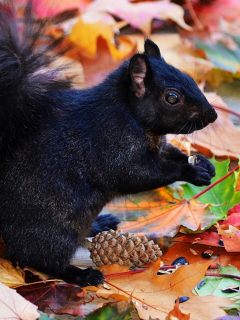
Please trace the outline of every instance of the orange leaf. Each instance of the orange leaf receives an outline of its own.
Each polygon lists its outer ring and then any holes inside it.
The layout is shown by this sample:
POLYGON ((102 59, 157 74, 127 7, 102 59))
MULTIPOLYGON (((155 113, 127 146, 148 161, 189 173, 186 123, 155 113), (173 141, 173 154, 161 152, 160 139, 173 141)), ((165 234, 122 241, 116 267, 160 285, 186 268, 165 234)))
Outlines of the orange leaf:
POLYGON ((184 313, 191 313, 191 319, 213 319, 209 317, 210 312, 214 317, 226 314, 217 306, 220 304, 230 303, 228 299, 222 299, 211 296, 211 298, 194 296, 192 290, 203 277, 211 261, 204 262, 203 264, 195 263, 191 265, 181 267, 172 274, 158 276, 157 273, 160 266, 160 261, 159 260, 147 270, 143 272, 135 274, 130 274, 109 279, 107 282, 112 287, 110 291, 100 287, 97 295, 104 298, 111 297, 119 297, 117 296, 131 297, 138 311, 140 318, 147 319, 151 316, 153 319, 157 318, 164 319, 171 309, 177 296, 187 296, 191 298, 180 306, 183 308, 181 308, 184 313), (209 310, 211 304, 211 312, 209 310))
POLYGON ((220 225, 218 223, 217 225, 218 232, 221 236, 222 234, 222 238, 226 251, 231 252, 240 252, 240 230, 230 225, 229 224, 229 229, 227 230, 222 229, 220 225))
POLYGON ((200 228, 205 228, 215 219, 213 214, 209 208, 208 204, 202 204, 194 200, 189 201, 183 200, 183 201, 163 207, 150 207, 147 211, 145 217, 139 217, 137 221, 133 222, 122 222, 119 226, 120 229, 124 231, 129 231, 135 233, 150 234, 154 233, 167 235, 174 236, 178 231, 180 226, 182 225, 194 231, 200 228))
POLYGON ((175 319, 182 320, 189 320, 190 318, 190 314, 187 315, 181 312, 181 310, 179 308, 179 300, 178 298, 174 306, 174 309, 170 311, 166 319, 167 320, 171 320, 175 319))
POLYGON ((20 286, 25 285, 24 277, 24 273, 21 268, 18 267, 16 268, 13 267, 10 261, 4 259, 0 259, 0 281, 6 285, 7 286, 12 288, 20 286))

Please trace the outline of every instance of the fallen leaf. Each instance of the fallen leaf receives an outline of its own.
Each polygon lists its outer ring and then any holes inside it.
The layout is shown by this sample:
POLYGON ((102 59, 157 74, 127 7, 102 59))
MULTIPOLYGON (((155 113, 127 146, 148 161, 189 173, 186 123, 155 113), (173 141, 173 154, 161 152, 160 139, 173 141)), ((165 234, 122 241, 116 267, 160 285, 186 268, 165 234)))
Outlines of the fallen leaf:
POLYGON ((186 227, 194 231, 204 229, 209 226, 215 223, 217 219, 211 211, 208 204, 202 204, 194 200, 188 201, 188 202, 184 200, 176 204, 170 204, 164 207, 150 207, 145 213, 134 222, 130 221, 120 223, 119 228, 125 232, 127 231, 140 234, 174 236, 178 231, 181 225, 186 227))
POLYGON ((221 247, 221 245, 219 245, 219 241, 221 238, 218 234, 217 232, 211 232, 203 231, 205 232, 194 234, 190 234, 179 237, 173 239, 173 241, 180 242, 188 242, 194 244, 198 244, 214 246, 221 247))
MULTIPOLYGON (((226 112, 216 109, 218 116, 217 120, 213 123, 210 124, 205 128, 194 133, 190 134, 186 137, 193 147, 197 149, 200 152, 208 156, 216 155, 214 156, 225 158, 230 157, 230 159, 239 159, 240 141, 239 136, 240 132, 238 128, 235 127, 229 115, 227 106, 217 94, 213 92, 208 92, 210 93, 205 93, 205 95, 210 104, 216 105, 226 109, 226 112)), ((172 139, 178 138, 179 140, 184 139, 182 135, 175 136, 169 135, 168 140, 170 143, 172 139)))
POLYGON ((220 225, 222 229, 228 229, 229 225, 233 225, 231 226, 239 228, 240 226, 240 212, 235 212, 237 213, 233 212, 235 213, 228 214, 227 219, 223 221, 219 221, 219 225, 220 225))
POLYGON ((191 298, 182 304, 181 307, 182 312, 191 314, 191 319, 212 319, 212 316, 224 315, 224 312, 217 306, 220 304, 229 304, 228 299, 224 300, 211 296, 211 299, 203 297, 194 296, 191 291, 204 275, 210 263, 209 261, 202 264, 197 263, 179 268, 172 274, 156 276, 161 262, 157 261, 146 271, 136 274, 130 274, 125 276, 121 276, 110 279, 106 282, 112 287, 110 291, 100 287, 97 295, 104 298, 122 296, 126 298, 131 296, 131 298, 139 314, 140 318, 144 319, 155 318, 165 319, 167 315, 172 308, 174 302, 178 296, 188 296, 191 298))
POLYGON ((111 1, 113 0, 96 0, 87 7, 87 13, 97 13, 105 11, 125 21, 128 21, 132 26, 141 30, 144 34, 149 36, 151 32, 151 23, 154 18, 159 19, 164 21, 170 19, 177 23, 178 25, 187 30, 191 30, 190 26, 186 24, 183 18, 184 14, 183 8, 178 5, 165 0, 155 2, 149 1, 142 2, 138 3, 132 3, 127 0, 123 0, 116 2, 111 1))
POLYGON ((220 225, 218 224, 217 223, 217 228, 218 232, 222 237, 222 238, 226 251, 231 252, 240 252, 240 230, 230 225, 229 224, 229 229, 227 230, 222 229, 220 225))
POLYGON ((134 308, 134 306, 130 299, 128 299, 128 300, 115 303, 109 303, 102 307, 94 311, 90 314, 84 318, 76 319, 89 320, 108 320, 106 319, 113 320, 128 320, 132 318, 131 316, 131 312, 134 308))
POLYGON ((180 320, 189 320, 190 318, 190 314, 187 315, 181 312, 181 310, 179 308, 179 298, 178 298, 174 306, 174 309, 170 311, 166 319, 167 320, 175 320, 173 319, 180 320))
MULTIPOLYGON (((240 202, 240 192, 235 190, 236 184, 239 174, 239 172, 234 172, 225 179, 206 192, 202 195, 196 198, 203 203, 211 203, 211 210, 218 218, 218 220, 222 220, 226 219, 228 211, 240 202)), ((212 178, 211 182, 213 183, 217 181, 228 173, 228 168, 230 163, 230 159, 221 162, 216 160, 215 158, 209 159, 215 167, 216 171, 216 176, 212 178)), ((191 184, 187 183, 182 185, 185 192, 186 199, 190 199, 195 195, 204 190, 207 187, 197 187, 191 184)))
POLYGON ((21 296, 14 290, 9 288, 0 282, 0 319, 10 319, 29 320, 33 320, 38 318, 39 317, 39 313, 37 311, 37 306, 34 305, 30 302, 25 299, 21 296))
POLYGON ((69 1, 61 0, 33 0, 34 10, 37 16, 41 19, 41 18, 52 17, 65 11, 69 11, 71 10, 78 9, 81 3, 87 3, 87 1, 81 0, 73 0, 69 1))
POLYGON ((11 262, 7 260, 3 259, 0 259, 0 281, 5 285, 11 288, 17 287, 20 286, 25 285, 25 275, 23 271, 20 267, 15 268, 13 267, 11 262))
POLYGON ((175 243, 177 244, 172 245, 168 251, 160 258, 164 263, 164 265, 171 265, 176 258, 183 257, 191 264, 196 262, 203 263, 207 258, 202 257, 202 252, 206 250, 212 250, 214 259, 210 259, 210 261, 215 262, 221 266, 226 266, 230 265, 234 266, 240 270, 240 264, 239 253, 233 252, 226 252, 225 248, 223 247, 208 246, 199 244, 195 244, 180 242, 175 243), (199 254, 196 256, 191 253, 190 248, 192 248, 199 254))
POLYGON ((70 33, 68 37, 71 42, 75 44, 79 49, 81 55, 88 58, 94 58, 97 53, 97 41, 99 37, 103 38, 105 40, 109 50, 114 60, 120 60, 127 57, 132 53, 135 48, 134 43, 128 38, 120 35, 117 39, 117 45, 115 39, 115 33, 118 32, 117 24, 113 19, 106 19, 106 14, 102 13, 96 17, 95 16, 93 22, 86 13, 80 17, 76 23, 72 28, 70 33))
POLYGON ((200 20, 202 25, 210 31, 212 32, 220 30, 219 29, 219 22, 220 18, 223 18, 229 21, 234 21, 240 14, 240 6, 239 1, 233 0, 215 0, 210 4, 206 6, 201 4, 200 5, 201 1, 196 2, 195 9, 199 19, 200 20))
MULTIPOLYGON (((86 290, 76 286, 68 284, 67 285, 57 284, 54 282, 48 282, 46 283, 34 284, 27 286, 18 288, 17 291, 21 295, 28 300, 37 305, 40 311, 44 311, 46 307, 50 307, 55 313, 60 314, 66 313, 71 315, 78 316, 84 316, 82 309, 82 304, 87 301, 82 299, 86 296, 86 290)), ((93 299, 89 298, 90 302, 93 299)))
POLYGON ((207 296, 211 295, 224 298, 231 298, 232 302, 233 303, 238 302, 235 300, 238 300, 239 307, 240 309, 240 302, 239 304, 240 295, 239 290, 234 291, 230 293, 225 293, 225 292, 221 290, 223 289, 230 286, 234 286, 239 287, 239 280, 237 279, 225 277, 224 275, 234 275, 239 276, 239 271, 236 267, 230 266, 224 266, 226 267, 221 267, 217 274, 221 275, 222 274, 224 276, 205 276, 202 280, 206 282, 205 283, 199 290, 197 287, 193 290, 200 296, 207 296))

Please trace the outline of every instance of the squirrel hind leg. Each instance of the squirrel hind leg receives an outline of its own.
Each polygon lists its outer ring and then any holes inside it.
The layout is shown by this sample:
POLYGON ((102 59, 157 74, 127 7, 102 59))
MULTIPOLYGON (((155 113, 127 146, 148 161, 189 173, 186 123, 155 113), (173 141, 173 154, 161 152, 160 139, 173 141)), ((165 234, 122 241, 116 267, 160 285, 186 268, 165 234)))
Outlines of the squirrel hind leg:
POLYGON ((100 214, 93 222, 91 231, 90 236, 93 237, 100 232, 105 231, 107 231, 111 229, 114 230, 116 230, 118 225, 120 222, 118 218, 110 214, 100 214))
POLYGON ((102 284, 104 281, 104 276, 102 272, 98 270, 92 269, 94 268, 81 269, 72 265, 69 265, 61 275, 59 275, 61 279, 68 283, 75 283, 81 287, 92 286, 97 286, 98 284, 102 284))

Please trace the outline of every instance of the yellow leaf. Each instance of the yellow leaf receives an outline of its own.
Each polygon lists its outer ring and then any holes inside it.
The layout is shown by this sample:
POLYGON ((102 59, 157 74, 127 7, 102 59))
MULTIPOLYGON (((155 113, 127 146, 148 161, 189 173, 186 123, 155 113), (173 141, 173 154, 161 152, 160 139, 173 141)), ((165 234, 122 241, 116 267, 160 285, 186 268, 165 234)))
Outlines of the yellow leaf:
POLYGON ((114 37, 115 35, 115 24, 110 23, 106 23, 101 20, 94 22, 87 22, 81 17, 73 27, 69 36, 69 40, 75 44, 79 48, 80 54, 86 57, 90 58, 94 58, 97 53, 97 42, 99 37, 103 38, 106 42, 109 50, 113 59, 117 60, 122 59, 131 54, 134 47, 133 42, 129 38, 122 36, 118 37, 118 47, 115 43, 114 37))
POLYGON ((6 285, 7 286, 12 288, 20 286, 25 285, 24 277, 24 273, 21 268, 18 267, 16 268, 13 267, 10 261, 4 259, 0 259, 0 281, 6 285))

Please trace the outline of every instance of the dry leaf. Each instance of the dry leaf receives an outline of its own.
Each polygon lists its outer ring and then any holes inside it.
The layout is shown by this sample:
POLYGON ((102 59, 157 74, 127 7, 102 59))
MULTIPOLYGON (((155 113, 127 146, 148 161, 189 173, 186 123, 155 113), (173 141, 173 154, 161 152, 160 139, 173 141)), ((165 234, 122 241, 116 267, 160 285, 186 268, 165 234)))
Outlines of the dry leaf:
POLYGON ((18 288, 17 291, 25 298, 38 306, 39 310, 44 311, 46 307, 50 307, 55 313, 59 314, 63 314, 65 313, 76 316, 84 316, 82 308, 82 305, 92 300, 91 297, 86 300, 83 300, 86 294, 86 289, 81 289, 80 287, 69 284, 57 284, 54 282, 49 282, 47 283, 38 283, 18 288))
POLYGON ((145 319, 153 318, 164 319, 171 309, 175 301, 178 296, 188 296, 191 298, 181 305, 181 309, 185 314, 191 313, 191 320, 200 319, 209 320, 218 315, 225 315, 224 311, 219 308, 219 305, 229 304, 229 299, 221 299, 211 296, 211 298, 194 296, 192 290, 203 277, 211 261, 204 262, 203 264, 195 263, 187 266, 183 266, 177 270, 172 274, 156 276, 160 266, 160 262, 159 260, 147 270, 141 273, 125 275, 108 279, 107 283, 113 287, 110 291, 101 287, 97 293, 99 297, 107 298, 112 297, 116 299, 127 299, 130 295, 135 305, 135 307, 138 311, 140 318, 145 319))
POLYGON ((87 11, 89 13, 109 12, 110 13, 125 21, 127 21, 134 27, 139 29, 146 35, 150 35, 151 31, 151 23, 154 18, 159 19, 164 21, 170 19, 177 23, 178 25, 187 30, 191 30, 191 27, 186 24, 183 18, 184 14, 183 8, 177 5, 166 0, 159 1, 155 2, 148 1, 137 3, 132 3, 127 0, 123 0, 115 2, 111 0, 96 0, 88 6, 87 11))
POLYGON ((4 259, 0 259, 0 281, 7 286, 12 288, 20 286, 25 285, 25 279, 24 281, 25 275, 22 269, 18 267, 16 268, 13 267, 10 261, 4 259))
POLYGON ((0 319, 10 319, 12 320, 16 319, 23 320, 33 320, 38 318, 39 317, 39 313, 37 311, 37 306, 34 305, 30 302, 25 299, 21 296, 14 290, 9 288, 0 282, 0 319))

